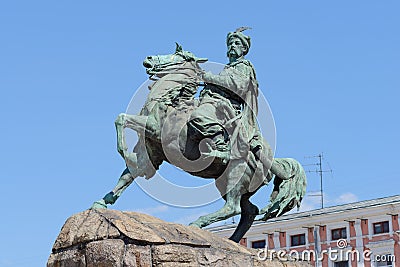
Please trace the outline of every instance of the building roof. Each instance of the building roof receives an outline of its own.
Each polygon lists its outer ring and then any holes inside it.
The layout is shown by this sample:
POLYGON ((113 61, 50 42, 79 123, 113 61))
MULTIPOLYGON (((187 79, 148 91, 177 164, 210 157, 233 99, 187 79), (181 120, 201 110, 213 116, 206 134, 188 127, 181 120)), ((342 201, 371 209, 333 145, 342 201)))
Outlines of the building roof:
MULTIPOLYGON (((351 203, 323 208, 301 212, 292 213, 268 220, 267 222, 260 220, 256 220, 253 225, 269 224, 269 223, 285 221, 303 218, 309 218, 315 216, 346 212, 347 211, 359 210, 368 207, 377 207, 385 205, 400 204, 400 195, 391 196, 369 200, 360 201, 351 203)), ((206 228, 209 230, 215 232, 221 230, 226 230, 232 228, 236 228, 237 224, 230 225, 224 225, 206 228)))

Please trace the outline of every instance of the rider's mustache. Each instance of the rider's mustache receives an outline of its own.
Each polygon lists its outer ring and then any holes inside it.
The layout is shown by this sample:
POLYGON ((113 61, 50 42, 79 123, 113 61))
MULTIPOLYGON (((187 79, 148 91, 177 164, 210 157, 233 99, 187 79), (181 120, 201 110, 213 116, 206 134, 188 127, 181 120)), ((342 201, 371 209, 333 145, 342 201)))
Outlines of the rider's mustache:
POLYGON ((228 57, 231 56, 232 56, 231 51, 235 52, 234 53, 234 55, 239 56, 240 52, 240 49, 236 47, 231 47, 229 48, 227 53, 228 57))

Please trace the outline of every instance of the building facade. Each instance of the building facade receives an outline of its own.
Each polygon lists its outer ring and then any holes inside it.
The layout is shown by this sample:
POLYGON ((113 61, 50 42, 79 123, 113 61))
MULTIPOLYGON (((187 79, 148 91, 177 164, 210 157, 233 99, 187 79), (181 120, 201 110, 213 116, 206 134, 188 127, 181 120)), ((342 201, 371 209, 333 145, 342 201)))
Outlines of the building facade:
MULTIPOLYGON (((400 267, 400 231, 399 227, 400 223, 399 215, 400 209, 400 195, 358 202, 303 212, 294 213, 269 220, 268 222, 256 221, 240 242, 244 246, 259 249, 259 257, 267 260, 273 257, 280 257, 285 260, 299 260, 308 261, 315 266, 328 267, 340 267, 345 266, 358 267, 395 266, 400 267)), ((233 224, 214 227, 207 229, 221 236, 229 237, 237 226, 233 224)))

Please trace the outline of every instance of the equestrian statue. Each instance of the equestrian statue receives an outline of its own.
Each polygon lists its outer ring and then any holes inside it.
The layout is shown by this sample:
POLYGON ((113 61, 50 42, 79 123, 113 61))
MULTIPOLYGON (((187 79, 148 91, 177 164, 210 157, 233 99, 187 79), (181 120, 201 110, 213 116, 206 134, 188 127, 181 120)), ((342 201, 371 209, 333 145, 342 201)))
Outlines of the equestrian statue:
POLYGON ((291 158, 273 158, 272 149, 262 135, 257 123, 258 105, 258 84, 255 70, 251 62, 244 58, 251 46, 250 37, 242 32, 249 28, 243 27, 229 33, 226 38, 228 63, 219 74, 204 71, 199 64, 208 60, 197 57, 177 44, 174 54, 151 56, 147 57, 143 63, 147 73, 154 82, 149 87, 149 92, 145 103, 138 115, 121 113, 115 121, 118 151, 125 161, 126 167, 113 190, 94 203, 92 209, 107 208, 107 204, 114 204, 126 188, 138 177, 152 178, 161 164, 165 161, 195 176, 208 179, 215 179, 215 184, 225 202, 224 206, 216 212, 200 217, 189 225, 202 228, 211 224, 240 214, 240 220, 236 229, 230 239, 237 242, 244 236, 258 215, 263 215, 262 220, 280 216, 300 204, 305 194, 306 184, 306 176, 303 168, 299 162, 291 158), (265 185, 269 184, 272 180, 274 185, 269 204, 261 209, 250 202, 249 198, 265 185), (138 141, 132 152, 128 151, 124 131, 126 127, 138 132, 138 141), (204 86, 198 98, 196 96, 199 86, 204 86))

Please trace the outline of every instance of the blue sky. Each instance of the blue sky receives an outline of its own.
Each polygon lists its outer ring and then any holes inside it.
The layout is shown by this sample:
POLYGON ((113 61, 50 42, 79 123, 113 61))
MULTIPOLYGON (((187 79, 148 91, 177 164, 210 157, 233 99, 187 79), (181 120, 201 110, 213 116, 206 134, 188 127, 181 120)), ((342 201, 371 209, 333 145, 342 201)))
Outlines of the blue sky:
MULTIPOLYGON (((44 266, 60 228, 68 217, 87 208, 113 187, 124 167, 124 163, 116 151, 116 137, 113 123, 117 115, 125 110, 134 92, 147 78, 141 61, 148 55, 172 53, 177 40, 186 49, 215 62, 226 62, 225 35, 240 26, 251 26, 252 47, 248 56, 255 66, 262 92, 266 95, 275 119, 277 135, 276 157, 294 157, 304 164, 311 164, 317 161, 306 157, 325 152, 325 168, 333 170, 333 174, 326 173, 324 183, 327 205, 331 205, 398 194, 399 183, 398 166, 399 111, 400 67, 399 2, 394 0, 378 1, 326 1, 304 0, 300 1, 264 1, 256 4, 240 1, 219 2, 145 1, 138 3, 126 1, 3 1, 0 5, 0 73, 1 159, 0 182, 2 205, 0 235, 0 266, 44 266)), ((185 209, 166 206, 143 193, 137 185, 132 185, 113 208, 146 212, 169 221, 187 223, 222 206, 222 201, 194 209, 185 209)), ((267 203, 270 187, 255 196, 254 201, 261 206, 267 203)), ((319 190, 319 177, 310 172, 308 191, 319 190)), ((316 197, 307 197, 303 208, 316 208, 319 204, 316 197)), ((175 175, 168 166, 162 168, 166 175, 175 175)))

